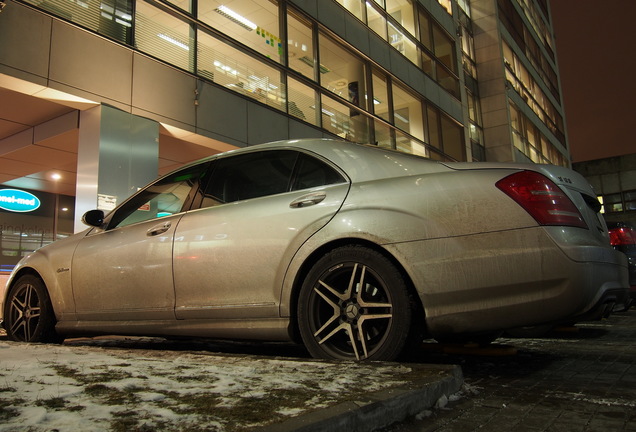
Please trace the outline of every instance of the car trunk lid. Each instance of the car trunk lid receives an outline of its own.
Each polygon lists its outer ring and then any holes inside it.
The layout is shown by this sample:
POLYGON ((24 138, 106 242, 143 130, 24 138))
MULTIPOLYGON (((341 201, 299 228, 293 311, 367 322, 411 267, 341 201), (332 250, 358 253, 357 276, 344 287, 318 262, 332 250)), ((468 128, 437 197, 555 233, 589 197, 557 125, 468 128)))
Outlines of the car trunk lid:
POLYGON ((488 163, 466 163, 458 162, 456 163, 441 163, 449 168, 456 170, 490 169, 523 170, 536 172, 542 174, 556 184, 571 201, 576 207, 583 217, 592 235, 605 243, 609 243, 609 235, 605 221, 600 212, 601 206, 592 187, 586 179, 578 173, 568 168, 558 166, 542 164, 488 163))

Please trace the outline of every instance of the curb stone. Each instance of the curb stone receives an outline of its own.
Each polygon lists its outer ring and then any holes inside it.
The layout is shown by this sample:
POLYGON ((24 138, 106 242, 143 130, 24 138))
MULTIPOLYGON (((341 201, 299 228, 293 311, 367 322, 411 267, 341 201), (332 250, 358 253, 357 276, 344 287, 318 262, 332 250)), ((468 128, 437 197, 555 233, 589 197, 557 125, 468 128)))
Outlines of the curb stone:
POLYGON ((432 407, 441 397, 450 395, 459 391, 464 382, 461 367, 454 365, 418 365, 417 368, 431 369, 431 377, 416 381, 410 384, 372 393, 355 401, 348 401, 328 408, 315 411, 278 423, 259 428, 257 432, 327 432, 331 431, 368 432, 379 429, 400 421, 432 407))

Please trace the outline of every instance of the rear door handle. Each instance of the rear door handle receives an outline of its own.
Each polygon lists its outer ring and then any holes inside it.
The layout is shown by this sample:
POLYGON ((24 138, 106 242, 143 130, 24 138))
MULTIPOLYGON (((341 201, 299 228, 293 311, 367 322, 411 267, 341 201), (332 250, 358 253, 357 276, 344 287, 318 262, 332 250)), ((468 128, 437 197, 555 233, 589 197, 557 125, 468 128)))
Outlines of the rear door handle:
POLYGON ((291 202, 289 206, 292 208, 298 208, 305 207, 317 204, 323 201, 326 197, 326 193, 321 191, 319 192, 313 192, 302 196, 298 198, 291 202))
POLYGON ((155 236, 163 233, 169 230, 171 226, 171 222, 169 221, 154 226, 147 231, 147 236, 155 236))

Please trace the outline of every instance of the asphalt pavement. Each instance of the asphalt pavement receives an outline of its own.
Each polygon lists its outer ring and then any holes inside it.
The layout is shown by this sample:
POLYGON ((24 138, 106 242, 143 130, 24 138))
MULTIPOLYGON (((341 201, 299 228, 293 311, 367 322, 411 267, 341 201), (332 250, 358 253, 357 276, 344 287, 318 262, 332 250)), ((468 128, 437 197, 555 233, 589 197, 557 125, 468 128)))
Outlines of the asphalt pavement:
MULTIPOLYGON (((434 432, 495 431, 535 432, 552 431, 576 432, 609 431, 636 431, 636 308, 626 312, 613 315, 608 319, 555 330, 540 338, 506 338, 486 347, 440 345, 428 340, 411 359, 414 369, 420 369, 424 378, 410 384, 358 396, 353 399, 256 430, 263 432, 330 431, 434 432)), ((256 356, 265 360, 270 356, 278 362, 282 357, 291 362, 307 359, 308 355, 301 347, 291 346, 281 353, 281 346, 262 344, 215 344, 183 341, 139 342, 127 340, 108 342, 115 348, 133 348, 142 354, 146 350, 222 352, 230 356, 256 356)), ((80 342, 75 341, 64 345, 91 345, 92 341, 80 342)))
POLYGON ((528 339, 499 339, 489 349, 450 349, 431 344, 419 356, 418 361, 437 364, 455 364, 461 366, 465 380, 462 398, 449 402, 444 408, 428 410, 391 427, 382 429, 383 432, 450 432, 489 431, 541 432, 546 431, 581 432, 636 431, 636 308, 615 315, 601 321, 578 324, 574 327, 560 328, 540 338, 528 339))

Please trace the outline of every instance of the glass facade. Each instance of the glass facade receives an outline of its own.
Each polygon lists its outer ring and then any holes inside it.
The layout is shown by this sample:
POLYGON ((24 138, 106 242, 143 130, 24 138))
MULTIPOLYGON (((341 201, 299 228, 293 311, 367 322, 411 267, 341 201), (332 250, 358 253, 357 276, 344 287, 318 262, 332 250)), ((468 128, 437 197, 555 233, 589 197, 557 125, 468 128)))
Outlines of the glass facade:
MULTIPOLYGON (((268 0, 264 1, 245 0, 226 3, 214 0, 196 1, 111 0, 112 4, 103 12, 104 2, 89 3, 68 1, 41 2, 37 0, 24 0, 54 14, 136 49, 157 59, 343 138, 358 142, 377 142, 387 147, 427 155, 433 146, 437 157, 443 160, 465 160, 464 128, 423 96, 395 78, 392 74, 359 53, 354 46, 338 38, 317 22, 285 1, 268 0), (435 121, 445 124, 445 146, 427 131, 441 126, 429 126, 430 116, 423 115, 430 108, 436 112, 435 121)), ((392 47, 435 80, 452 97, 459 98, 458 66, 454 39, 416 2, 409 0, 375 0, 369 3, 358 0, 337 0, 344 8, 366 24, 392 47)))
MULTIPOLYGON (((44 10, 181 69, 324 130, 350 140, 375 142, 393 148, 427 154, 431 152, 443 160, 485 160, 487 152, 478 85, 475 39, 472 26, 470 0, 438 0, 437 5, 450 16, 457 28, 451 33, 427 7, 414 0, 332 0, 367 27, 439 85, 446 97, 455 98, 468 108, 468 118, 461 124, 381 66, 359 52, 355 46, 337 37, 320 23, 286 0, 242 0, 229 3, 216 0, 183 0, 165 1, 143 0, 22 0, 44 10)), ((554 53, 554 43, 545 2, 530 0, 492 0, 501 30, 505 79, 563 147, 567 148, 554 53)), ((512 129, 512 145, 533 161, 568 164, 568 158, 545 136, 531 128, 512 129)))
POLYGON ((514 103, 510 102, 510 117, 513 137, 513 141, 515 148, 525 155, 535 163, 548 163, 556 165, 567 166, 568 162, 561 152, 552 144, 551 144, 546 136, 542 134, 536 126, 521 111, 514 103))
POLYGON ((565 129, 563 119, 549 98, 542 90, 539 84, 532 76, 530 72, 522 63, 510 47, 504 40, 503 47, 506 80, 510 85, 522 98, 539 118, 559 140, 565 146, 565 129))
POLYGON ((30 0, 28 2, 59 17, 81 25, 90 30, 123 43, 132 44, 133 10, 134 0, 30 0))
POLYGON ((53 194, 30 190, 16 190, 0 185, 0 271, 9 271, 24 256, 54 241, 68 236, 73 233, 74 217, 74 197, 70 196, 53 194), (16 211, 5 205, 1 197, 25 192, 32 195, 39 205, 36 209, 28 211, 16 211))
POLYGON ((636 211, 636 190, 631 190, 618 193, 602 195, 598 197, 603 206, 602 209, 602 213, 614 213, 631 212, 636 211))

